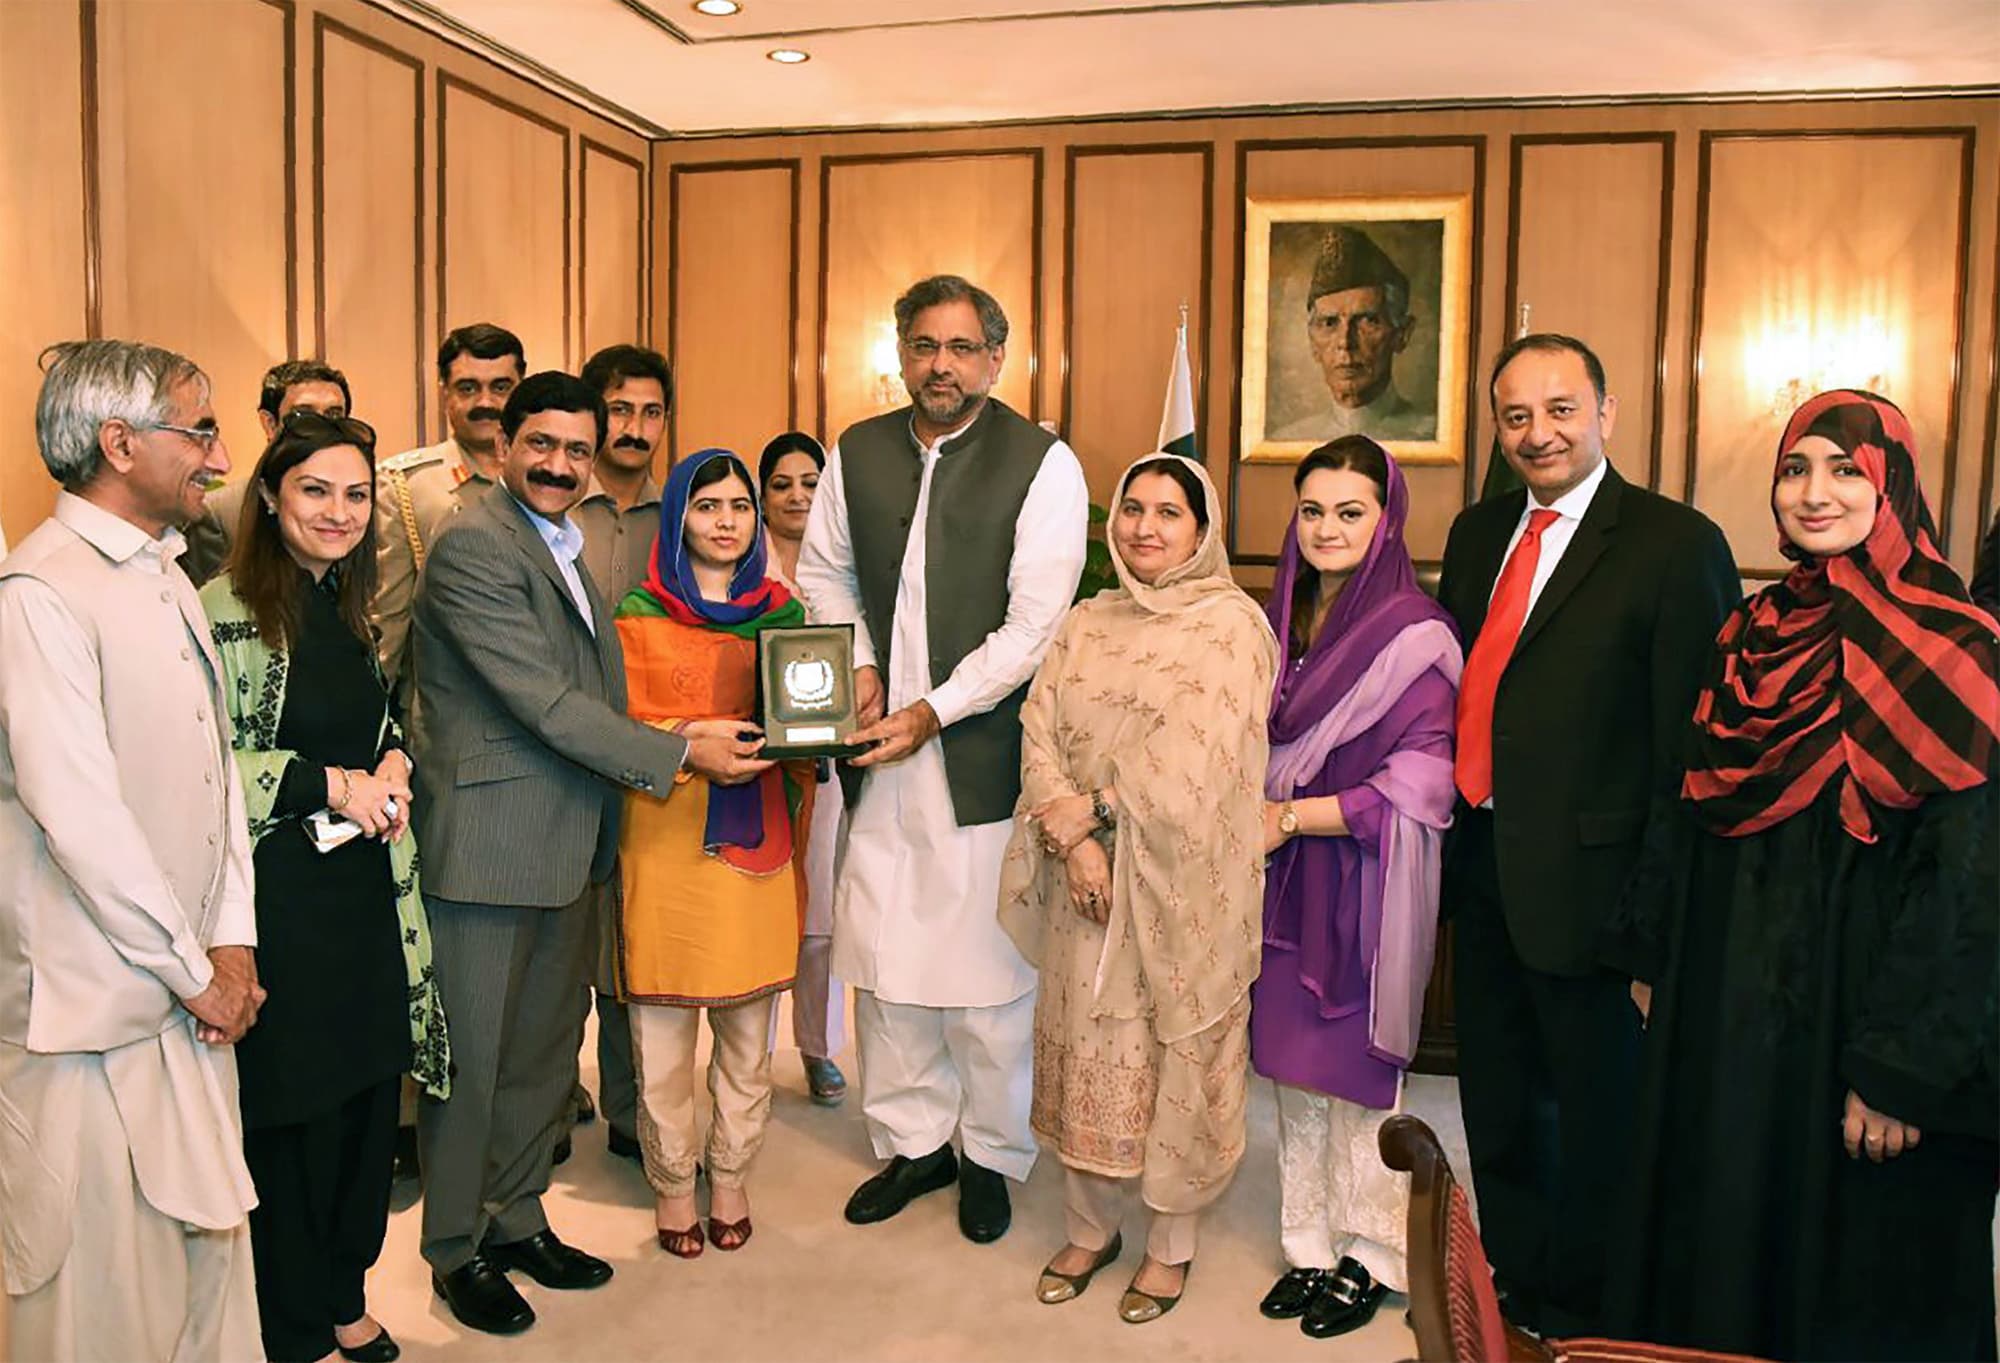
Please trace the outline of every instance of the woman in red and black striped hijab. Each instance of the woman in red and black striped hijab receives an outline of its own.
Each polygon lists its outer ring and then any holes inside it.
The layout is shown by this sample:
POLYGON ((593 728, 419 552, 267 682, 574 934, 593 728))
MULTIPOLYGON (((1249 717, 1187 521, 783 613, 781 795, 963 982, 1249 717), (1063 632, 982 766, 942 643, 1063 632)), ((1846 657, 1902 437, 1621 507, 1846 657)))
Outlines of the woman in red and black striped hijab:
MULTIPOLYGON (((1771 503, 1792 571, 1745 602, 1724 626, 1694 721, 1680 846, 1654 849, 1630 900, 1659 902, 1634 963, 1649 973, 1646 1069, 1632 1143, 1633 1203, 1621 1221, 1628 1238, 1611 1276, 1610 1323, 1623 1335, 1777 1358, 1908 1359, 1994 1357, 1993 1197, 2000 1182, 2000 825, 1994 780, 2000 711, 1995 626, 1937 550, 1904 414, 1880 396, 1845 390, 1815 396, 1790 419, 1779 447, 1771 503)), ((1628 925, 1650 911, 1626 905, 1628 925)))
POLYGON ((1831 785, 1838 784, 1841 823, 1854 838, 1875 841, 1870 805, 1908 809, 1929 794, 1970 789, 1988 779, 2000 723, 2000 685, 1996 685, 1995 620, 1971 601, 1963 581, 1939 553, 1919 483, 1908 420, 1894 404, 1866 392, 1839 390, 1814 396, 1793 415, 1781 443, 1773 499, 1783 553, 1798 564, 1786 577, 1747 600, 1722 628, 1715 671, 1696 705, 1696 752, 1683 788, 1708 829, 1729 837, 1756 832, 1801 811, 1831 785), (1859 543, 1846 543, 1855 524, 1864 501, 1873 501, 1872 519, 1859 543), (1814 455, 1830 465, 1827 489, 1812 493, 1814 455), (1841 496, 1842 480, 1859 495, 1841 496))

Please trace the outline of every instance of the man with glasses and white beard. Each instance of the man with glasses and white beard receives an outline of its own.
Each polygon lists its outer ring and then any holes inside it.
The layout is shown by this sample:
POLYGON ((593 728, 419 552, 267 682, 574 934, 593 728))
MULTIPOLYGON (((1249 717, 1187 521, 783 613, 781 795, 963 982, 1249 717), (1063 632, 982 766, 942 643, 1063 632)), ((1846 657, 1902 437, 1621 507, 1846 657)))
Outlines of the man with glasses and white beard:
POLYGON ((955 275, 918 281, 894 305, 902 374, 913 405, 850 426, 828 457, 800 550, 797 581, 817 620, 854 623, 861 728, 853 739, 877 745, 844 769, 852 821, 835 896, 833 974, 854 986, 863 1111, 877 1155, 890 1163, 853 1193, 845 1214, 855 1224, 887 1220, 919 1195, 959 1182, 959 1229, 977 1244, 998 1239, 1012 1221, 1005 1179, 1026 1180, 1038 1151, 1029 1123, 1036 973, 998 924, 999 876, 1020 788, 1020 709, 1030 681, 1073 599, 1084 559, 1089 496, 1077 458, 1063 442, 989 396, 1004 361, 1008 319, 993 296, 955 275))

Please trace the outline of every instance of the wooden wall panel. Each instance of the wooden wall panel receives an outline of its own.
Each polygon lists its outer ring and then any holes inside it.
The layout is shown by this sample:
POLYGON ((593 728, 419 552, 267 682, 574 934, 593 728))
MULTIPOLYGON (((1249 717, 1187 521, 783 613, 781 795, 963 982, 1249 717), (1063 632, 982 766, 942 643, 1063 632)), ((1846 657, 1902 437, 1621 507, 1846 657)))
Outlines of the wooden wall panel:
POLYGON ((571 143, 562 124, 448 73, 441 73, 437 87, 438 338, 455 327, 482 321, 504 326, 522 339, 530 372, 571 368, 571 143))
POLYGON ((34 407, 39 388, 38 354, 51 341, 81 338, 85 332, 84 182, 79 111, 82 106, 82 17, 79 4, 70 1, 11 7, 0 49, 0 183, 11 187, 0 210, 0 298, 0 431, 0 526, 9 545, 17 543, 50 511, 56 490, 38 458, 34 433, 34 407))
POLYGON ((1531 330, 1561 332, 1581 337, 1599 354, 1619 403, 1612 455, 1623 477, 1659 487, 1673 185, 1673 138, 1667 134, 1639 134, 1608 140, 1588 136, 1514 139, 1509 219, 1510 260, 1503 335, 1514 336, 1519 304, 1529 305, 1531 330), (1618 262, 1618 269, 1597 268, 1603 262, 1618 262))
POLYGON ((586 251, 598 318, 642 339, 651 328, 650 144, 620 127, 364 0, 38 0, 8 5, 0 49, 0 179, 24 192, 0 195, 0 430, 0 513, 11 538, 26 533, 54 500, 32 442, 37 355, 48 342, 91 334, 141 338, 183 349, 209 371, 240 478, 260 451, 253 413, 261 372, 282 357, 325 351, 353 379, 358 406, 392 450, 418 438, 434 404, 430 356, 443 325, 439 306, 487 309, 526 334, 532 359, 545 367, 582 359, 586 251), (588 219, 564 206, 581 193, 581 148, 591 151, 590 199, 620 201, 588 219), (457 158, 450 184, 433 170, 443 150, 457 158), (454 127, 440 138, 445 105, 454 127), (455 245, 459 263, 439 268, 455 245))
POLYGON ((102 326, 105 335, 151 341, 185 353, 212 377, 214 406, 241 476, 262 449, 254 413, 264 370, 293 352, 298 327, 295 267, 294 11, 290 3, 205 4, 195 0, 160 0, 145 4, 98 4, 102 326))
POLYGON ((1723 527, 1746 574, 1781 574, 1768 504, 1775 447, 1795 401, 1820 387, 1867 385, 1898 402, 1913 423, 1925 491, 1935 509, 1951 504, 1958 414, 1970 139, 1947 129, 1910 135, 1755 136, 1704 140, 1700 189, 1702 228, 1695 286, 1695 382, 1689 396, 1692 461, 1684 494, 1723 527), (1801 323, 1841 343, 1810 348, 1798 338, 1801 323), (1807 381, 1801 393, 1781 394, 1781 385, 1794 378, 1807 381))
POLYGON ((1064 281, 1065 352, 1063 433, 1082 461, 1095 502, 1105 504, 1125 466, 1155 447, 1181 307, 1187 307, 1190 356, 1197 396, 1203 392, 1208 282, 1212 147, 1077 147, 1069 156, 1064 281))
POLYGON ((694 167, 670 175, 672 237, 669 253, 668 346, 677 386, 668 439, 670 455, 716 446, 733 449, 752 464, 768 439, 797 425, 800 167, 795 160, 694 167))
POLYGON ((643 343, 645 222, 644 171, 642 162, 587 138, 581 142, 579 181, 581 207, 579 277, 581 350, 575 359, 579 369, 591 353, 609 345, 643 343))
MULTIPOLYGON (((1011 332, 995 396, 1033 420, 1041 415, 1035 392, 1041 290, 1042 154, 1039 149, 1000 149, 971 154, 828 157, 821 162, 819 428, 830 443, 848 424, 879 412, 871 357, 893 332, 892 302, 909 284, 932 273, 958 273, 992 293, 1008 316, 1011 332)), ((894 406, 909 400, 898 384, 894 406)))
MULTIPOLYGON (((1482 230, 1485 154, 1484 137, 1394 137, 1382 139, 1239 143, 1239 205, 1235 231, 1235 278, 1240 279, 1244 234, 1241 197, 1292 198, 1463 193, 1473 196, 1473 259, 1469 321, 1472 337, 1481 337, 1483 259, 1492 249, 1482 230)), ((1294 503, 1290 465, 1248 464, 1232 463, 1232 556, 1246 563, 1271 562, 1278 551, 1294 503)), ((1405 536, 1412 554, 1421 560, 1440 557, 1451 520, 1464 503, 1467 470, 1459 466, 1406 467, 1413 505, 1405 536)), ((1477 406, 1468 412, 1466 460, 1471 461, 1474 439, 1487 440, 1477 406)), ((1472 374, 1480 373, 1481 349, 1475 344, 1472 374)), ((1235 377, 1240 380, 1240 353, 1235 356, 1235 377)))
POLYGON ((422 443, 427 399, 434 390, 424 320, 423 182, 425 155, 422 61, 367 35, 318 14, 314 27, 314 103, 312 157, 316 322, 313 350, 348 375, 356 414, 377 428, 380 452, 386 455, 422 443))

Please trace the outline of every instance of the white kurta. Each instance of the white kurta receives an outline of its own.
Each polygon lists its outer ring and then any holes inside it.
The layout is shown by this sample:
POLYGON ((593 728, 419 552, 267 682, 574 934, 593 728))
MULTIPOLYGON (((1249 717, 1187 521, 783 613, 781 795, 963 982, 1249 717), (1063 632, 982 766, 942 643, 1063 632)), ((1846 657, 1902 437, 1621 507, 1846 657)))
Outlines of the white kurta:
MULTIPOLYGON (((871 769, 863 794, 850 815, 849 837, 835 901, 833 973, 889 1003, 945 1008, 992 1007, 1021 998, 1034 988, 1037 974, 998 925, 998 879, 1012 821, 960 827, 954 817, 941 744, 934 740, 902 762, 871 769)), ((963 426, 922 448, 922 475, 897 593, 886 702, 890 713, 925 698, 944 727, 991 709, 1033 675, 1073 599, 1082 568, 1088 517, 1088 491, 1076 455, 1060 440, 1049 449, 1016 519, 1006 620, 936 688, 930 682, 926 587, 928 505, 940 448, 963 426)), ((796 574, 817 620, 855 624, 857 666, 875 665, 878 657, 861 609, 839 447, 830 452, 804 538, 796 574)))

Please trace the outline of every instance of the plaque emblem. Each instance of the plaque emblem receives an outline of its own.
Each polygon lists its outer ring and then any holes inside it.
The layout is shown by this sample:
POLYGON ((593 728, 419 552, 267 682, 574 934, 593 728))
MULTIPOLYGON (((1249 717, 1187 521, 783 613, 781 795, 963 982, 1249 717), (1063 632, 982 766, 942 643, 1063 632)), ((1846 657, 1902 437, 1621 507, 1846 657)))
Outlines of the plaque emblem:
POLYGON ((793 705, 802 710, 824 710, 832 707, 836 678, 833 666, 826 660, 808 654, 786 662, 783 671, 783 682, 787 696, 793 705))

